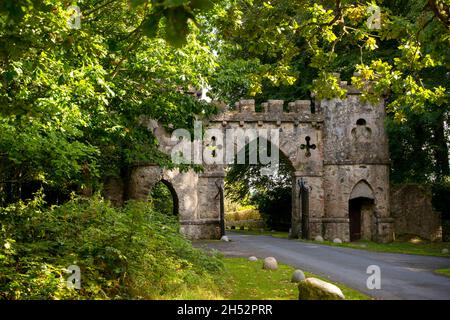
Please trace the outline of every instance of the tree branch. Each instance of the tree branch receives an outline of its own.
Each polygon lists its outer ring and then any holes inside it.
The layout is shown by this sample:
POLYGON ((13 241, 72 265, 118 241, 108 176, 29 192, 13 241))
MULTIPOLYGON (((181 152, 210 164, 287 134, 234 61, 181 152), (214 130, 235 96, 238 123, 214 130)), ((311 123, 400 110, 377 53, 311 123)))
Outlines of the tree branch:
MULTIPOLYGON (((450 16, 445 16, 447 15, 442 14, 438 6, 438 4, 436 0, 428 0, 427 6, 432 10, 434 14, 438 19, 442 23, 448 28, 450 27, 450 16)), ((444 7, 447 9, 444 11, 449 12, 449 8, 448 7, 444 7)))
POLYGON ((342 18, 342 13, 341 0, 336 0, 336 3, 335 16, 332 21, 331 21, 326 25, 331 26, 336 22, 342 18))

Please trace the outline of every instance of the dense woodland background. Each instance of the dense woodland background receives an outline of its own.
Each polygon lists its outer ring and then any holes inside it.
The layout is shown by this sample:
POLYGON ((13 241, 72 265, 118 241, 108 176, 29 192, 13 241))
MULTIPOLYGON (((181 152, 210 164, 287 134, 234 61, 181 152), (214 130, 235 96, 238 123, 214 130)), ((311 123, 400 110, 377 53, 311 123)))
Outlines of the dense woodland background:
MULTIPOLYGON (((170 159, 157 150, 157 141, 138 121, 143 114, 158 120, 167 128, 191 128, 195 115, 207 116, 216 112, 216 107, 189 93, 207 87, 211 98, 231 104, 241 98, 294 100, 298 99, 343 97, 346 93, 339 87, 334 72, 359 87, 369 101, 385 98, 388 115, 387 125, 392 163, 391 179, 393 183, 414 182, 432 186, 434 207, 442 213, 445 225, 450 220, 449 109, 450 57, 450 0, 336 1, 240 0, 80 0, 75 2, 51 0, 2 0, 0 7, 0 298, 64 298, 171 297, 197 280, 221 269, 220 261, 197 252, 178 234, 175 219, 160 211, 154 201, 149 204, 129 203, 125 208, 113 208, 98 196, 107 177, 125 177, 134 162, 150 162, 171 167, 170 159), (76 294, 65 289, 57 279, 68 264, 79 264, 97 280, 76 294), (80 29, 72 29, 67 22, 73 13, 66 8, 78 4, 82 13, 80 29), (381 29, 369 28, 367 24, 374 16, 368 9, 375 3, 381 8, 381 29)), ((275 203, 286 202, 290 192, 285 180, 268 181, 255 176, 255 168, 234 166, 228 176, 229 196, 255 204, 270 218, 275 203)), ((212 277, 207 285, 215 286, 212 277)))

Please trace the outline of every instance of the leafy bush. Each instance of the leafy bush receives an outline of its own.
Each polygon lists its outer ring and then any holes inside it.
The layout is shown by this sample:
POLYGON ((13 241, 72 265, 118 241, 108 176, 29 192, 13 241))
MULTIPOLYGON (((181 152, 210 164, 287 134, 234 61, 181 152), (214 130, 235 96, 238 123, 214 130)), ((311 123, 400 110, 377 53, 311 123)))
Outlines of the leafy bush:
POLYGON ((267 227, 280 231, 288 231, 291 225, 292 198, 291 189, 289 186, 278 186, 274 188, 257 194, 252 197, 252 201, 256 204, 267 227))
POLYGON ((245 209, 247 210, 236 211, 232 213, 230 213, 231 219, 229 220, 233 221, 252 220, 261 220, 261 216, 258 210, 256 209, 245 209))
POLYGON ((130 202, 122 209, 112 208, 109 203, 98 197, 90 199, 74 199, 63 205, 46 208, 41 196, 27 203, 16 203, 0 210, 0 298, 9 299, 151 299, 184 297, 194 291, 198 291, 202 298, 217 294, 214 274, 222 269, 222 261, 214 256, 208 256, 193 247, 178 231, 179 226, 175 218, 154 211, 146 202, 130 202), (81 290, 67 289, 66 282, 67 277, 66 268, 71 265, 78 265, 81 270, 81 290))
POLYGON ((159 212, 163 213, 167 215, 175 215, 179 213, 174 210, 175 206, 174 201, 177 201, 176 196, 177 195, 173 196, 170 190, 167 185, 162 182, 158 182, 152 189, 148 199, 154 209, 159 212))
MULTIPOLYGON (((257 209, 265 224, 268 228, 283 231, 288 231, 291 225, 292 179, 292 173, 294 169, 290 160, 279 149, 279 161, 277 170, 275 175, 270 176, 261 174, 261 169, 268 168, 269 165, 255 164, 235 164, 229 167, 225 180, 225 190, 228 200, 238 203, 251 205, 257 209)), ((250 159, 251 151, 248 144, 239 152, 245 152, 246 159, 250 159)), ((275 150, 277 146, 271 145, 269 151, 275 150)), ((257 141, 260 143, 267 144, 267 140, 257 141)), ((258 154, 254 155, 258 158, 258 154)))

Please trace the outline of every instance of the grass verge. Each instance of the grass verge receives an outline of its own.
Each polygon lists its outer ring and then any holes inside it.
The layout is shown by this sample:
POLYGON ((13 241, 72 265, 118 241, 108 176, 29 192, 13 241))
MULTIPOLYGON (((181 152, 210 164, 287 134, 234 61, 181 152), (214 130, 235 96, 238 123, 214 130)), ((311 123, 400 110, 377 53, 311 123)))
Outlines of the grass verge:
POLYGON ((446 268, 448 269, 441 269, 435 270, 436 273, 444 275, 450 277, 450 268, 446 268))
MULTIPOLYGON (((298 300, 298 291, 297 284, 291 282, 291 276, 295 269, 289 265, 279 264, 278 270, 274 271, 266 270, 262 269, 262 261, 251 262, 243 258, 224 258, 225 272, 224 281, 225 285, 223 293, 224 298, 232 300, 236 299, 241 300, 298 300)), ((340 288, 348 300, 367 300, 371 299, 369 296, 341 284, 332 282, 340 288)), ((305 272, 305 277, 315 277, 330 282, 329 280, 307 272, 305 272)))
MULTIPOLYGON (((450 243, 440 242, 432 242, 416 239, 411 241, 397 241, 389 243, 378 243, 367 241, 359 241, 348 243, 336 244, 330 241, 325 241, 320 244, 331 246, 344 247, 363 250, 378 252, 409 254, 420 255, 433 256, 450 257, 450 253, 442 253, 442 249, 446 248, 450 250, 450 243)), ((318 242, 302 240, 301 241, 318 243, 318 242)))
POLYGON ((255 230, 248 230, 250 229, 241 230, 233 229, 235 230, 228 229, 225 231, 230 232, 234 232, 242 234, 257 235, 265 235, 280 238, 288 238, 288 232, 278 231, 271 231, 263 230, 265 231, 255 230))

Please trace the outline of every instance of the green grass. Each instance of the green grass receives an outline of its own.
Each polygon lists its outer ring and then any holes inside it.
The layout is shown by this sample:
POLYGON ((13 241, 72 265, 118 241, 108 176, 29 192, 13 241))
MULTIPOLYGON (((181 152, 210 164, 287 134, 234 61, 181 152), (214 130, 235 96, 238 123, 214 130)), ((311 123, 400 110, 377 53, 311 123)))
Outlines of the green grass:
POLYGON ((274 232, 266 230, 262 231, 258 230, 248 230, 250 229, 240 230, 235 229, 233 230, 229 229, 225 230, 229 232, 234 232, 243 234, 256 235, 266 235, 279 238, 288 238, 288 232, 278 231, 274 231, 274 232))
MULTIPOLYGON (((397 241, 385 244, 366 241, 359 241, 348 243, 336 244, 330 241, 325 241, 320 244, 332 246, 343 247, 379 252, 410 254, 420 255, 435 256, 450 257, 450 253, 445 254, 440 251, 445 248, 450 249, 450 243, 440 242, 432 242, 416 239, 409 241, 397 241)), ((311 242, 318 243, 313 241, 300 240, 306 242, 311 242)))
POLYGON ((441 274, 447 276, 449 276, 450 278, 450 268, 446 268, 448 269, 441 269, 435 270, 436 273, 441 274))
MULTIPOLYGON (((300 241, 331 246, 344 247, 379 252, 410 254, 420 255, 435 256, 450 257, 450 253, 446 254, 442 253, 442 249, 446 248, 450 250, 450 243, 446 242, 431 242, 414 238, 409 241, 396 241, 384 244, 367 241, 359 241, 348 243, 336 244, 330 241, 325 241, 320 243, 310 240, 298 240, 300 241)), ((288 238, 288 233, 276 231, 274 232, 269 231, 245 230, 228 230, 230 231, 244 234, 259 235, 268 235, 280 238, 288 238)))
MULTIPOLYGON (((288 265, 280 264, 278 270, 274 271, 266 270, 262 269, 262 260, 251 262, 243 258, 225 258, 224 262, 226 270, 225 273, 223 293, 225 299, 252 300, 298 300, 298 291, 297 284, 291 283, 290 279, 295 269, 288 265)), ((340 288, 348 300, 367 300, 372 298, 355 290, 344 286, 342 284, 334 283, 340 288)), ((315 277, 330 282, 330 281, 324 278, 305 272, 305 277, 315 277)))

